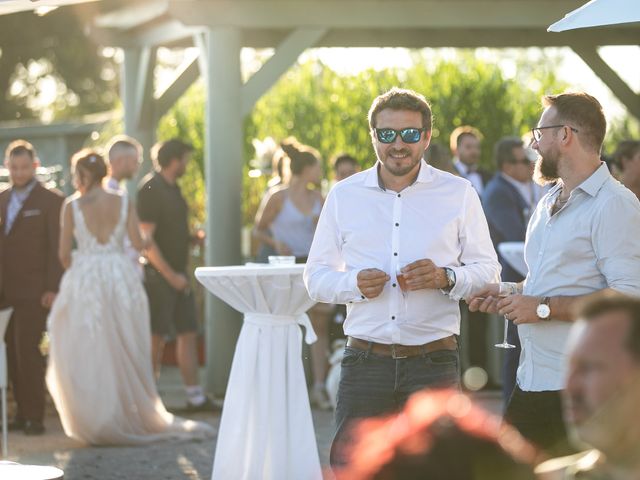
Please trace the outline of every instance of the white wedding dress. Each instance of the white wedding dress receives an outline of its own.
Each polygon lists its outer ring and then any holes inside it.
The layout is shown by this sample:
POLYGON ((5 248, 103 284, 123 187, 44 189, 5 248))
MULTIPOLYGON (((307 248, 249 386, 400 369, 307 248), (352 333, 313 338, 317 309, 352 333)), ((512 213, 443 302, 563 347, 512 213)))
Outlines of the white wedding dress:
POLYGON ((203 437, 213 433, 212 427, 203 423, 180 419, 167 412, 157 392, 151 361, 151 343, 148 301, 141 281, 131 260, 124 251, 123 244, 126 234, 127 196, 123 194, 119 220, 107 243, 102 244, 89 232, 77 199, 71 202, 77 248, 73 253, 71 266, 65 273, 48 319, 49 343, 48 389, 54 401, 66 434, 73 438, 90 444, 113 445, 142 444, 172 438, 203 437))

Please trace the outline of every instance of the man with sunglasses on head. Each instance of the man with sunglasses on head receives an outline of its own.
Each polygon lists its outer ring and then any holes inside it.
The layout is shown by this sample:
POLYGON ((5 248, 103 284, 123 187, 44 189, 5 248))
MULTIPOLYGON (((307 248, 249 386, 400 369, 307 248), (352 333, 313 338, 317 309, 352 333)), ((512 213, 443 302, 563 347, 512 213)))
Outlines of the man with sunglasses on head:
POLYGON ((633 296, 640 296, 640 203, 635 195, 614 179, 599 157, 606 130, 606 122, 600 103, 587 93, 568 93, 543 97, 545 108, 536 128, 532 130, 532 148, 540 154, 536 166, 536 176, 543 182, 557 182, 538 204, 528 225, 526 236, 525 258, 529 269, 525 282, 488 285, 469 299, 469 309, 500 313, 517 325, 522 348, 517 375, 517 383, 509 402, 505 416, 525 437, 551 454, 566 454, 570 451, 562 418, 560 391, 565 387, 566 343, 577 303, 602 291, 611 290, 633 296))
POLYGON ((432 121, 431 108, 423 96, 412 91, 395 88, 375 99, 369 112, 369 123, 373 146, 378 160, 374 166, 339 183, 330 191, 320 217, 303 277, 311 296, 319 302, 348 304, 344 330, 348 338, 343 360, 336 410, 337 431, 331 451, 332 466, 343 463, 343 447, 348 441, 347 425, 355 418, 375 416, 400 409, 411 394, 424 388, 459 387, 459 360, 457 339, 460 322, 459 300, 485 284, 498 280, 500 269, 477 193, 469 181, 428 166, 421 158, 431 139, 432 121))

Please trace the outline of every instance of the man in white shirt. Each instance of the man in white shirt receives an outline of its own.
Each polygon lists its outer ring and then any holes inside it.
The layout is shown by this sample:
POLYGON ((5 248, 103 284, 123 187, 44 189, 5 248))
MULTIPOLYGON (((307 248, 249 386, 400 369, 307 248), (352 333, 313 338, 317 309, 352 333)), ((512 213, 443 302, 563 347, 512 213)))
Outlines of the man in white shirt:
POLYGON ((506 411, 506 419, 516 426, 526 438, 553 454, 570 452, 561 415, 560 392, 564 387, 567 339, 576 303, 600 291, 613 290, 632 296, 640 296, 640 203, 634 194, 614 179, 599 156, 606 129, 606 122, 600 103, 587 93, 567 93, 543 97, 545 109, 533 133, 533 147, 540 157, 536 165, 536 175, 545 182, 558 182, 541 200, 531 218, 526 233, 525 258, 529 271, 523 283, 490 285, 475 294, 476 298, 469 299, 471 310, 498 312, 517 324, 522 348, 517 375, 517 383, 506 411))
POLYGON ((431 137, 431 108, 423 96, 412 91, 395 88, 375 99, 369 113, 372 141, 378 160, 374 167, 343 180, 330 191, 319 220, 303 278, 313 299, 327 303, 346 303, 349 310, 343 327, 348 338, 343 360, 336 412, 337 431, 331 454, 332 465, 341 463, 341 445, 346 441, 345 426, 352 418, 373 416, 399 409, 413 392, 428 387, 457 387, 459 383, 459 361, 456 337, 459 333, 460 314, 458 301, 483 285, 498 278, 500 270, 477 194, 468 181, 429 166, 421 159, 431 137))
MULTIPOLYGON (((118 135, 110 140, 107 149, 110 168, 110 175, 106 181, 106 186, 110 189, 128 195, 127 190, 123 183, 134 178, 138 172, 142 159, 142 147, 138 141, 126 135, 118 135)), ((139 260, 140 256, 139 252, 131 246, 128 236, 125 240, 125 247, 127 254, 131 259, 135 267, 141 278, 143 278, 144 272, 139 260)))

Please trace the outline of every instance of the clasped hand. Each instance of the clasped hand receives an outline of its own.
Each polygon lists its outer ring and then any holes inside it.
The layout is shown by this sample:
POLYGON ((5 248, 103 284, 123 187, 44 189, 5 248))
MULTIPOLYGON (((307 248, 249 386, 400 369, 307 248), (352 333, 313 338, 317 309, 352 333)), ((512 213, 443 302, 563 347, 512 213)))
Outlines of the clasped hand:
MULTIPOLYGON (((401 270, 405 277, 408 290, 433 289, 445 288, 448 284, 444 269, 436 266, 430 259, 421 259, 407 265, 401 270)), ((377 268, 370 268, 359 271, 357 278, 357 285, 361 293, 366 297, 370 299, 375 298, 381 294, 385 285, 391 278, 388 274, 377 268)))

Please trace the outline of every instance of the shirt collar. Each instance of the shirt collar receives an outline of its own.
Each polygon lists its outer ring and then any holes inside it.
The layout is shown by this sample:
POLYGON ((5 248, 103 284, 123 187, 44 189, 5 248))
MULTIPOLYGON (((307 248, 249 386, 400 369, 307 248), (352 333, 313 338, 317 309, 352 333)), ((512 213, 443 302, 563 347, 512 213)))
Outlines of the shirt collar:
MULTIPOLYGON (((378 169, 382 167, 381 162, 377 161, 375 165, 366 171, 366 176, 363 184, 367 187, 379 188, 383 190, 386 190, 379 176, 378 169)), ((433 177, 433 173, 432 168, 428 166, 424 160, 420 160, 420 168, 418 174, 414 183, 428 183, 432 181, 433 177)))
POLYGON ((37 179, 33 178, 25 187, 19 189, 17 188, 12 188, 12 192, 18 195, 19 196, 28 196, 31 192, 37 183, 37 179))
POLYGON ((601 164, 595 172, 577 187, 586 193, 593 197, 595 197, 604 184, 611 175, 605 162, 601 162, 601 164))

